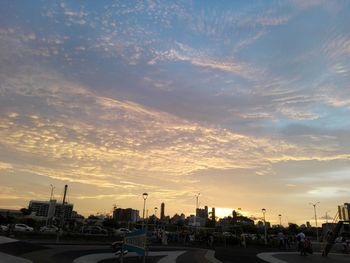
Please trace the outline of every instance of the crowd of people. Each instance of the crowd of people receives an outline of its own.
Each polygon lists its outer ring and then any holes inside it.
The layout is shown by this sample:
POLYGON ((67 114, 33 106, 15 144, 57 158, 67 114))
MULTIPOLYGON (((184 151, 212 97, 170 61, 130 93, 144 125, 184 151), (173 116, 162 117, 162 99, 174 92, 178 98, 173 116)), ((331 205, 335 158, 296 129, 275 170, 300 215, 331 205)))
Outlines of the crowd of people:
MULTIPOLYGON (((175 243, 182 244, 186 246, 206 246, 212 248, 216 245, 226 244, 226 241, 235 237, 238 243, 228 243, 231 244, 238 244, 243 247, 245 247, 250 244, 264 244, 264 239, 259 235, 242 234, 238 236, 229 237, 224 235, 219 236, 215 235, 217 232, 201 234, 197 233, 194 231, 185 231, 174 233, 169 233, 163 230, 159 230, 155 232, 155 241, 164 245, 175 243)), ((272 245, 284 250, 295 249, 299 252, 301 256, 306 256, 313 253, 313 249, 310 237, 306 236, 302 230, 296 235, 289 234, 281 230, 272 238, 268 236, 267 242, 272 245)), ((341 242, 344 253, 349 253, 350 249, 350 242, 343 236, 341 242)))

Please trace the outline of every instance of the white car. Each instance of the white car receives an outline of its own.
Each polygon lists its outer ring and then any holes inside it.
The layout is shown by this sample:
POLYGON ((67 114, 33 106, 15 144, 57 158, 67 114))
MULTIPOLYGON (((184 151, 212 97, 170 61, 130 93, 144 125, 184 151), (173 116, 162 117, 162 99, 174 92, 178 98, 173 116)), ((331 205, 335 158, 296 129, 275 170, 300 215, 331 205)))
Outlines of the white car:
POLYGON ((124 236, 129 233, 132 232, 128 229, 124 228, 120 228, 115 231, 115 236, 124 236))
POLYGON ((23 232, 32 232, 34 229, 25 224, 15 224, 14 229, 14 231, 23 232))
POLYGON ((8 231, 9 227, 8 229, 8 226, 4 225, 0 225, 0 231, 4 231, 2 232, 8 231))
POLYGON ((40 232, 51 233, 55 233, 59 230, 58 229, 56 226, 50 225, 46 225, 48 226, 44 226, 40 228, 40 232))

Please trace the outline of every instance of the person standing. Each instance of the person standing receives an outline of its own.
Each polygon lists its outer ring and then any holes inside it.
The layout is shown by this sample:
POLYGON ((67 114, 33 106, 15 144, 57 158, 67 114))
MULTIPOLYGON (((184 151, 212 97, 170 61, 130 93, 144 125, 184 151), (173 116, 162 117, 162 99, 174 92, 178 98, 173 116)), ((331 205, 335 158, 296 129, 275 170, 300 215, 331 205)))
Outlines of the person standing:
POLYGON ((290 242, 290 238, 288 234, 285 234, 284 237, 284 247, 287 248, 287 246, 290 250, 291 247, 290 242))

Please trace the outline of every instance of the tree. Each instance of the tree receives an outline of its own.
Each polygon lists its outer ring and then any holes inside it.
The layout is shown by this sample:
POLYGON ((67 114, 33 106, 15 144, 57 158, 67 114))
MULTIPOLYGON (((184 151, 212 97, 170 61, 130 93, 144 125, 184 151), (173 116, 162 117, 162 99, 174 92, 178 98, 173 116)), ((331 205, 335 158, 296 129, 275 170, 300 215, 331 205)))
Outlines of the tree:
POLYGON ((106 218, 102 223, 103 226, 107 228, 118 228, 119 226, 119 224, 112 218, 106 218))
POLYGON ((291 234, 297 234, 297 233, 299 230, 299 226, 297 224, 293 223, 288 223, 289 227, 288 225, 288 232, 291 234))
POLYGON ((21 208, 20 210, 23 215, 26 216, 24 215, 29 215, 33 212, 31 211, 33 210, 25 208, 21 208))

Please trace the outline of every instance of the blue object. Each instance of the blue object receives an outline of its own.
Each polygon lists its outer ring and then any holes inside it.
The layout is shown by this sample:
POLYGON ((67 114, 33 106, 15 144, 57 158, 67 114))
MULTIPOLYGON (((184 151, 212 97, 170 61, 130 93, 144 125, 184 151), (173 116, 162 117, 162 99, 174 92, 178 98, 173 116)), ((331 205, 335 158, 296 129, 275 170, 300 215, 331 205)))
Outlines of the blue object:
POLYGON ((126 236, 124 238, 124 250, 132 251, 135 252, 140 255, 145 255, 146 245, 146 233, 144 229, 142 229, 126 234, 126 236))

